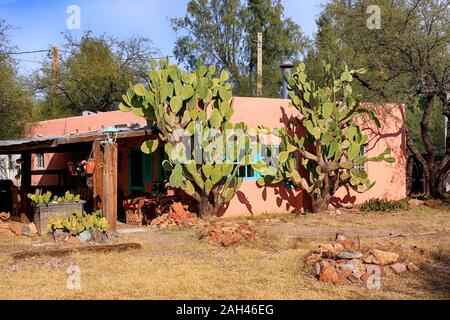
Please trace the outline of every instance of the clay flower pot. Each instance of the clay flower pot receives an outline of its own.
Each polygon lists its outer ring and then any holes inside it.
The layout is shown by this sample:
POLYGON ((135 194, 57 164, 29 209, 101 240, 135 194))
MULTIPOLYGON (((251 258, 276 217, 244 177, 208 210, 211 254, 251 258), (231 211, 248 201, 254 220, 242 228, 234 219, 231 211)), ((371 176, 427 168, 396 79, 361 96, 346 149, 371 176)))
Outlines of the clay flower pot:
POLYGON ((93 159, 89 159, 86 163, 86 173, 89 175, 93 174, 96 166, 95 160, 93 159))

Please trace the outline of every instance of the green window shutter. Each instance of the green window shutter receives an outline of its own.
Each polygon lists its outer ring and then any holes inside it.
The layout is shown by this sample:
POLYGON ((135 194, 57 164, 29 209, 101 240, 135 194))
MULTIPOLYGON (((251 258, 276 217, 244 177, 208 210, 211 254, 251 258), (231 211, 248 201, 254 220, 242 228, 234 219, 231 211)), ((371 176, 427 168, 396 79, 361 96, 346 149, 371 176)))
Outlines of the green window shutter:
POLYGON ((153 170, 153 154, 146 154, 142 153, 144 162, 144 181, 149 182, 153 182, 154 173, 153 170))
POLYGON ((158 165, 158 181, 163 181, 164 179, 164 170, 162 166, 162 161, 163 163, 165 153, 164 148, 160 147, 158 150, 157 155, 158 155, 157 159, 158 165))

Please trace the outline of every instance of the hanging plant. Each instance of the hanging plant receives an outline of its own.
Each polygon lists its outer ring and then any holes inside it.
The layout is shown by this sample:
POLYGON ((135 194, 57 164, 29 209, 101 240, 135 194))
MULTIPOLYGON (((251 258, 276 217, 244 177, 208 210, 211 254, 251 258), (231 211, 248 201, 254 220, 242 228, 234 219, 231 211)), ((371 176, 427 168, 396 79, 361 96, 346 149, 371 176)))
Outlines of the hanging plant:
POLYGON ((82 161, 74 162, 68 162, 68 169, 72 176, 79 176, 83 177, 86 176, 86 169, 87 161, 85 160, 80 160, 82 161))

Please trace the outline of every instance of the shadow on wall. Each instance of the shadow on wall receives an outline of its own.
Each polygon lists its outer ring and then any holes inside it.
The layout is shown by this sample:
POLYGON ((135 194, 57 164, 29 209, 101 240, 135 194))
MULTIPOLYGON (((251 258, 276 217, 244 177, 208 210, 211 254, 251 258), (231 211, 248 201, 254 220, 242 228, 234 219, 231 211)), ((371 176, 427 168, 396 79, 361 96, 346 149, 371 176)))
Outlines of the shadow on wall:
MULTIPOLYGON (((376 195, 376 197, 386 199, 393 199, 393 195, 398 194, 402 194, 406 197, 406 135, 404 106, 399 104, 387 104, 383 105, 366 105, 374 110, 381 123, 380 129, 372 121, 366 121, 361 129, 369 135, 369 139, 367 152, 369 156, 375 156, 380 153, 386 148, 391 148, 391 156, 395 157, 395 162, 391 164, 384 163, 391 167, 390 173, 388 181, 381 181, 376 179, 376 174, 379 173, 368 170, 369 178, 376 182, 374 188, 381 184, 384 186, 382 192, 376 195)), ((347 204, 355 204, 357 197, 352 189, 346 186, 345 191, 343 196, 335 197, 332 200, 332 204, 336 206, 347 204)))
MULTIPOLYGON (((38 168, 34 167, 32 171, 39 170, 66 170, 66 165, 68 157, 66 153, 57 153, 53 154, 44 154, 45 160, 45 168, 38 168)), ((32 176, 32 186, 58 186, 59 184, 64 182, 66 173, 64 172, 60 172, 61 178, 58 173, 53 174, 49 174, 39 175, 32 176), (58 180, 63 179, 60 181, 58 180)), ((36 161, 35 156, 34 157, 34 161, 36 161)))

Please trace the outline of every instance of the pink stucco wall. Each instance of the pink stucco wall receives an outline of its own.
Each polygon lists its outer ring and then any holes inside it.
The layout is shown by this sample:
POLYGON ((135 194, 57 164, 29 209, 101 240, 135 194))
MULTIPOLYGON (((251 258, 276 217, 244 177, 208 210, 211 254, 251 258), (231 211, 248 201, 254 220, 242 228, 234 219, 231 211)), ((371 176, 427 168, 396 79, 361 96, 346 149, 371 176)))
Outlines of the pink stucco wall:
MULTIPOLYGON (((367 104, 367 107, 374 108, 383 125, 379 130, 373 123, 362 123, 365 132, 369 134, 370 139, 367 152, 369 156, 377 155, 387 147, 392 148, 392 154, 396 159, 395 164, 368 162, 367 167, 370 180, 376 181, 376 185, 369 191, 363 194, 356 194, 343 189, 339 191, 337 197, 340 202, 360 203, 370 198, 400 199, 406 196, 406 171, 404 113, 404 109, 402 105, 387 104, 378 106, 367 104)), ((225 211, 227 216, 233 215, 271 213, 282 213, 297 210, 302 207, 308 209, 310 205, 309 197, 303 192, 280 187, 276 188, 259 188, 254 181, 244 181, 241 189, 225 211)), ((80 133, 98 130, 118 124, 138 123, 145 126, 145 120, 131 113, 124 113, 120 111, 115 111, 100 114, 45 121, 28 126, 27 136, 50 136, 80 133)), ((232 121, 237 122, 242 121, 246 123, 249 128, 263 126, 270 128, 284 127, 289 118, 296 115, 295 109, 289 107, 289 101, 281 99, 253 98, 236 97, 233 101, 234 113, 232 121)), ((128 194, 127 147, 141 144, 137 141, 127 141, 126 146, 119 146, 122 156, 121 170, 119 174, 118 186, 124 194, 128 194)))
MULTIPOLYGON (((406 197, 406 151, 404 107, 402 105, 390 104, 381 105, 365 104, 367 108, 373 109, 378 116, 382 123, 382 127, 378 129, 373 122, 361 123, 361 127, 369 137, 367 152, 368 157, 375 156, 384 151, 386 147, 390 147, 392 151, 391 155, 396 158, 395 164, 370 162, 367 163, 367 170, 370 179, 376 182, 375 186, 367 192, 362 194, 356 193, 352 190, 340 189, 335 200, 343 204, 356 204, 361 203, 371 198, 380 198, 392 200, 397 200, 406 197)), ((245 181, 237 197, 233 199, 226 211, 226 215, 233 215, 269 213, 282 213, 297 210, 302 207, 306 209, 310 209, 310 199, 304 191, 287 189, 282 186, 274 188, 259 188, 254 181, 245 181)), ((235 110, 232 121, 245 121, 249 127, 264 126, 270 128, 284 127, 289 118, 297 114, 294 108, 289 107, 289 101, 281 99, 251 98, 236 98, 233 104, 235 110)))

